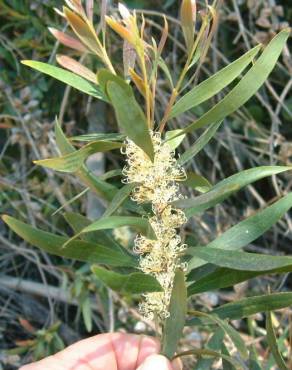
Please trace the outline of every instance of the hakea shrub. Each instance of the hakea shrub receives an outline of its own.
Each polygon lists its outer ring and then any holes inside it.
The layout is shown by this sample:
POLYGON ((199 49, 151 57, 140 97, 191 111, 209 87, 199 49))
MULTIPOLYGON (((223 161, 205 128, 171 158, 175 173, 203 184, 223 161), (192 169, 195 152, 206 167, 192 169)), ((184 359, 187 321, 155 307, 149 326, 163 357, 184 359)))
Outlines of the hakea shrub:
POLYGON ((25 65, 44 73, 112 106, 121 133, 96 133, 67 139, 57 121, 55 135, 60 157, 35 161, 39 165, 66 173, 73 173, 91 190, 108 202, 108 206, 101 218, 91 221, 78 214, 65 212, 64 217, 76 234, 71 238, 55 235, 32 227, 9 216, 3 216, 3 220, 21 237, 32 244, 50 253, 91 263, 93 274, 110 288, 122 294, 143 294, 140 309, 147 320, 155 320, 162 344, 160 351, 171 359, 178 350, 178 345, 185 325, 210 326, 212 340, 227 335, 242 356, 240 361, 230 355, 222 339, 215 350, 196 348, 176 355, 208 356, 210 367, 214 358, 221 357, 235 368, 249 368, 248 352, 241 336, 228 324, 228 320, 239 319, 265 310, 267 314, 267 336, 276 364, 283 369, 284 360, 276 346, 270 311, 292 305, 292 293, 286 292, 251 297, 217 307, 212 311, 187 311, 187 298, 209 290, 225 288, 262 274, 290 272, 292 268, 292 258, 243 252, 243 248, 261 235, 282 217, 292 205, 292 194, 288 194, 223 233, 204 247, 186 245, 180 234, 180 228, 188 228, 187 222, 191 217, 212 207, 254 181, 290 170, 289 166, 263 166, 242 171, 212 186, 205 178, 184 168, 213 137, 226 117, 234 112, 255 94, 269 76, 285 46, 290 30, 285 28, 264 47, 258 45, 238 59, 200 83, 195 82, 217 26, 219 2, 215 1, 199 11, 194 0, 181 0, 180 20, 186 47, 185 63, 174 83, 163 53, 169 31, 166 16, 159 41, 149 34, 145 17, 129 11, 122 3, 109 17, 105 0, 101 5, 99 34, 96 31, 94 5, 92 1, 66 0, 66 6, 57 11, 67 22, 71 31, 66 33, 50 27, 51 32, 58 41, 83 56, 78 60, 66 55, 57 55, 57 61, 63 68, 36 61, 22 61, 25 65), (92 153, 109 151, 119 148, 127 165, 120 171, 112 171, 99 178, 86 167, 86 160, 92 153), (194 121, 174 130, 167 130, 169 121, 213 97, 237 79, 238 80, 217 104, 194 121), (138 230, 132 246, 126 248, 113 240, 113 235, 109 230, 125 226, 138 230), (118 63, 109 55, 108 44, 110 28, 123 39, 123 63, 118 63), (158 77, 170 82, 171 92, 164 91, 169 101, 163 108, 156 97, 158 77), (185 137, 199 129, 204 129, 198 139, 185 150, 179 147, 185 137), (89 57, 98 59, 104 66, 98 71, 91 71, 84 63, 89 57), (183 196, 183 186, 202 193, 189 199, 183 196), (118 173, 121 177, 121 187, 116 187, 110 179, 118 173), (87 143, 77 150, 73 144, 76 140, 87 143), (214 324, 220 327, 212 335, 214 324), (158 119, 162 108, 164 114, 158 119))

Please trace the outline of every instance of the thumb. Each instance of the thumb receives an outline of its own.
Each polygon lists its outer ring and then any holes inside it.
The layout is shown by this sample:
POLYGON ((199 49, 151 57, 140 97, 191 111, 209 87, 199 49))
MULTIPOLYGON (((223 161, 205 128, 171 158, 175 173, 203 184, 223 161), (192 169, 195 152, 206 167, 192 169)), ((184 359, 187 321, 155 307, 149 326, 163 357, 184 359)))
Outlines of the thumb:
POLYGON ((138 370, 176 370, 177 368, 178 367, 173 367, 170 361, 165 357, 161 355, 156 354, 148 356, 146 359, 137 369, 138 370))

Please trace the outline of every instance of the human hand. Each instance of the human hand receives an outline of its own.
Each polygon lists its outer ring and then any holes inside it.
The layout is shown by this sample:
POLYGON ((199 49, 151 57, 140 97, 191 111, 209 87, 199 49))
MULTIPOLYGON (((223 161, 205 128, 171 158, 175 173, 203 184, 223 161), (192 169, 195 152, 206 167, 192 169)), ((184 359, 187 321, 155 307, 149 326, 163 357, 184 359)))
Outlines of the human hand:
POLYGON ((154 338, 129 334, 117 333, 110 333, 95 336, 78 342, 68 347, 62 351, 52 356, 46 358, 38 362, 23 366, 18 370, 182 370, 180 360, 175 360, 172 364, 163 356, 159 355, 159 344, 154 338))

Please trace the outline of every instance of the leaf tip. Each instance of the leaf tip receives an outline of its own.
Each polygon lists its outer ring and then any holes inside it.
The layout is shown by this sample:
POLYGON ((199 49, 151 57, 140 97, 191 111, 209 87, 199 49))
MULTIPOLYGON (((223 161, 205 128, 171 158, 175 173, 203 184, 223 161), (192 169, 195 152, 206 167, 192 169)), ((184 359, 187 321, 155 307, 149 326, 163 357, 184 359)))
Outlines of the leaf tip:
POLYGON ((8 224, 10 216, 9 216, 5 214, 0 216, 2 217, 1 218, 5 224, 8 224))
POLYGON ((25 65, 30 66, 32 61, 30 60, 21 60, 21 64, 25 65))

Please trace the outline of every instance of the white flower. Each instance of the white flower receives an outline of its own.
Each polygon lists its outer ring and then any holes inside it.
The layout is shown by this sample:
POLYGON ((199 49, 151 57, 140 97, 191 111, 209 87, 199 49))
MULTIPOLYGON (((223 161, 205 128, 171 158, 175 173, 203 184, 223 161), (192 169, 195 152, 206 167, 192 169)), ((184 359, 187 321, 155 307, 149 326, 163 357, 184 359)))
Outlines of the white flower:
POLYGON ((154 240, 149 239, 142 235, 138 235, 135 240, 134 251, 140 255, 140 268, 144 273, 149 274, 155 277, 163 288, 163 292, 148 293, 144 295, 144 302, 140 305, 140 309, 143 315, 148 319, 152 319, 156 316, 162 319, 169 316, 168 308, 174 279, 175 271, 178 267, 186 268, 179 262, 179 254, 187 247, 181 243, 181 239, 176 230, 187 221, 183 211, 172 207, 171 202, 181 198, 177 182, 186 179, 186 175, 184 169, 177 164, 174 151, 170 148, 168 144, 162 141, 160 133, 150 131, 155 154, 153 163, 149 158, 133 141, 127 139, 123 152, 127 157, 127 164, 123 171, 125 178, 123 182, 128 183, 139 183, 132 193, 132 199, 138 203, 152 203, 153 216, 148 219, 158 239, 154 240))

